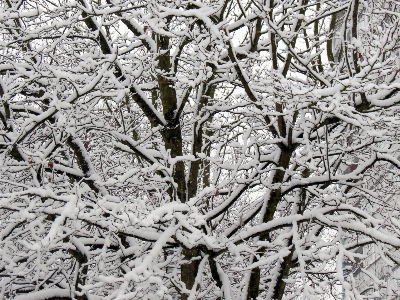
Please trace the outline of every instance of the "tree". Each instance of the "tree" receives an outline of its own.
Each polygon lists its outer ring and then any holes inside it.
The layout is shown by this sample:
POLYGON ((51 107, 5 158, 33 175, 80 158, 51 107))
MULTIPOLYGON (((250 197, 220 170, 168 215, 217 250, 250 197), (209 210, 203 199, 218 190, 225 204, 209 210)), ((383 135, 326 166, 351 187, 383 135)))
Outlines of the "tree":
POLYGON ((375 244, 388 265, 399 265, 400 230, 397 186, 399 137, 399 6, 397 1, 327 0, 150 1, 118 0, 76 1, 54 0, 6 0, 1 2, 0 130, 1 294, 4 299, 192 299, 321 299, 325 297, 352 299, 375 292, 386 283, 371 274, 371 289, 358 292, 351 270, 362 257, 357 248, 375 244))

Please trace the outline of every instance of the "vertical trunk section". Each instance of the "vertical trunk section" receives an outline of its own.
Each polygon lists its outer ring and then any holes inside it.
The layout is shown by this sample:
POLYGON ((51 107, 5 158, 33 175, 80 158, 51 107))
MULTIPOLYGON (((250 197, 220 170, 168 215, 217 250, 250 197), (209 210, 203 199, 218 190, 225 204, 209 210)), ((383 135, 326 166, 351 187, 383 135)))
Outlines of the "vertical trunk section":
MULTIPOLYGON (((200 251, 198 248, 186 249, 184 247, 183 251, 184 259, 189 262, 183 265, 182 264, 181 275, 181 280, 186 284, 186 288, 189 289, 193 288, 197 274, 200 261, 201 260, 193 258, 200 256, 200 251)), ((187 193, 189 199, 197 194, 199 175, 201 160, 197 159, 196 161, 191 162, 189 170, 188 188, 187 193)), ((197 158, 197 153, 201 152, 203 144, 203 123, 195 122, 194 127, 194 132, 192 154, 197 158)), ((200 112, 202 107, 208 104, 208 100, 214 96, 215 87, 211 86, 205 91, 204 91, 204 95, 200 99, 198 110, 200 112)), ((183 293, 180 298, 184 300, 188 299, 188 295, 183 293)), ((200 93, 203 93, 201 89, 200 93)))
MULTIPOLYGON (((287 278, 291 267, 292 253, 283 259, 280 268, 280 272, 275 283, 271 282, 270 288, 272 288, 274 297, 271 299, 280 300, 283 295, 286 283, 281 279, 287 278)), ((279 169, 275 172, 272 183, 275 184, 283 182, 285 171, 288 167, 293 150, 282 146, 279 162, 279 169)), ((263 223, 266 223, 272 220, 276 211, 278 205, 282 198, 282 194, 280 188, 272 190, 270 195, 264 215, 262 217, 263 223)), ((247 300, 256 300, 259 294, 259 291, 261 271, 259 267, 252 269, 247 290, 247 300)), ((259 237, 261 241, 271 241, 270 234, 267 233, 259 237)), ((252 263, 257 262, 257 260, 254 256, 252 263)), ((260 249, 261 253, 266 249, 260 249)))
MULTIPOLYGON (((200 256, 200 252, 199 249, 195 248, 190 249, 184 248, 183 247, 182 253, 184 257, 184 259, 187 263, 183 264, 181 267, 181 281, 185 284, 186 288, 186 289, 191 290, 193 287, 197 274, 200 262, 200 259, 194 259, 195 257, 200 256)), ((185 292, 181 293, 181 300, 187 300, 189 295, 185 292)))
MULTIPOLYGON (((281 153, 278 165, 279 169, 276 170, 273 176, 272 185, 283 183, 285 171, 289 166, 290 159, 295 149, 292 143, 292 129, 286 127, 287 123, 284 117, 284 112, 282 103, 276 103, 275 110, 279 114, 277 118, 278 128, 277 136, 287 140, 287 145, 280 144, 281 153)), ((289 254, 280 264, 280 271, 275 281, 272 280, 269 288, 272 289, 272 299, 279 300, 283 297, 286 283, 282 280, 288 276, 291 266, 292 254, 289 254)), ((267 223, 273 219, 278 205, 281 201, 282 197, 281 188, 271 190, 270 196, 268 200, 264 215, 261 216, 263 223, 267 223)), ((261 271, 259 267, 252 269, 247 290, 247 300, 256 300, 259 295, 259 289, 261 281, 261 271)), ((275 34, 271 32, 271 52, 273 68, 278 71, 278 53, 275 34)), ((282 75, 286 77, 292 61, 292 56, 289 52, 282 70, 282 75)), ((274 15, 273 10, 276 1, 269 0, 269 22, 273 22, 274 15)), ((267 233, 259 237, 261 241, 271 241, 270 234, 267 233)), ((302 20, 298 20, 295 25, 294 31, 297 32, 301 29, 302 20)), ((297 36, 289 43, 292 48, 296 47, 297 36)), ((309 0, 299 1, 299 6, 307 4, 309 0)), ((304 6, 299 12, 304 15, 305 11, 304 6)), ((254 256, 252 263, 258 262, 254 256)), ((266 250, 261 248, 260 253, 266 250)), ((290 246, 291 241, 288 242, 290 246)))
MULTIPOLYGON (((194 197, 197 193, 200 168, 203 162, 199 159, 191 163, 189 172, 188 189, 188 198, 194 197)), ((197 153, 201 152, 203 145, 203 126, 205 122, 204 121, 200 123, 195 121, 194 127, 192 153, 197 158, 197 153)), ((209 100, 214 97, 215 90, 215 86, 209 86, 206 91, 198 91, 203 94, 200 99, 200 102, 197 111, 200 112, 202 108, 208 104, 209 100)), ((203 176, 203 182, 204 186, 209 186, 209 166, 208 171, 206 170, 203 176)), ((206 132, 207 137, 212 133, 206 132)), ((212 121, 209 118, 208 122, 212 121)), ((206 152, 209 151, 207 148, 206 152)))
MULTIPOLYGON (((68 251, 76 260, 77 266, 76 270, 78 274, 77 273, 77 277, 75 285, 75 289, 78 293, 82 291, 79 285, 85 285, 85 278, 87 274, 88 268, 88 266, 83 264, 87 264, 88 261, 86 256, 82 253, 80 251, 76 250, 69 249, 68 251)), ((84 294, 81 296, 77 296, 76 299, 81 300, 86 300, 88 299, 86 295, 84 294)))
MULTIPOLYGON (((247 293, 247 300, 256 300, 258 296, 259 292, 260 280, 260 269, 261 268, 257 267, 251 270, 251 271, 248 288, 247 293)), ((253 255, 253 260, 250 262, 253 263, 257 262, 257 260, 253 255)))
MULTIPOLYGON (((178 109, 176 92, 174 87, 175 75, 171 67, 171 61, 169 45, 169 37, 165 36, 157 36, 157 42, 158 48, 161 53, 158 58, 158 68, 160 73, 157 77, 164 117, 168 124, 161 132, 165 145, 167 151, 169 151, 172 158, 183 155, 182 146, 182 135, 179 117, 177 114, 178 109)), ((182 252, 185 262, 181 266, 181 280, 187 290, 192 290, 197 274, 200 260, 194 258, 200 255, 200 251, 196 248, 190 249, 183 247, 182 252)), ((168 191, 172 201, 177 200, 183 203, 187 201, 188 198, 186 185, 185 166, 183 161, 177 161, 174 167, 173 174, 174 181, 177 185, 176 190, 171 186, 168 191)), ((188 294, 183 291, 181 293, 181 300, 187 300, 188 294)))
MULTIPOLYGON (((161 131, 167 152, 169 150, 172 158, 182 155, 182 136, 180 123, 179 119, 176 115, 178 107, 176 93, 174 86, 174 75, 171 69, 171 61, 169 47, 169 38, 165 36, 158 36, 157 43, 161 53, 158 58, 158 68, 160 73, 157 77, 160 93, 160 97, 162 105, 164 117, 168 124, 168 125, 161 131)), ((178 185, 175 191, 171 186, 169 192, 172 201, 176 199, 184 203, 186 199, 185 167, 183 161, 179 161, 174 166, 173 176, 174 182, 178 185)))
POLYGON ((333 68, 335 63, 333 44, 333 40, 335 39, 335 31, 337 15, 335 12, 331 17, 330 25, 329 29, 332 36, 327 40, 327 56, 331 66, 331 68, 333 68))
MULTIPOLYGON (((168 191, 172 201, 177 200, 183 203, 186 202, 186 194, 185 171, 184 161, 179 161, 174 165, 173 177, 174 181, 177 185, 177 188, 174 190, 172 186, 170 187, 168 191)), ((162 133, 163 139, 167 150, 170 150, 170 154, 172 158, 182 155, 182 142, 181 129, 180 125, 176 125, 176 126, 164 129, 162 133)))
MULTIPOLYGON (((354 3, 352 15, 352 37, 356 39, 358 38, 358 18, 359 4, 359 0, 355 0, 354 3)), ((358 58, 359 54, 357 50, 358 49, 353 49, 353 61, 355 72, 358 73, 360 72, 360 68, 358 64, 358 58)))

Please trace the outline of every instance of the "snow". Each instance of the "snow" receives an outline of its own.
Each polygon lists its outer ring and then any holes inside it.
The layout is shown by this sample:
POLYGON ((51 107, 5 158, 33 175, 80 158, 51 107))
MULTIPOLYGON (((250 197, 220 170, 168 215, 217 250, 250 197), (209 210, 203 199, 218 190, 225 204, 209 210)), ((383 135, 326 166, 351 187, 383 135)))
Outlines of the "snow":
POLYGON ((50 299, 56 297, 70 297, 71 293, 71 290, 51 288, 53 289, 49 289, 40 291, 32 292, 28 294, 24 295, 20 295, 14 298, 17 300, 41 300, 50 299))
POLYGON ((376 297, 399 290, 398 275, 387 271, 388 280, 373 272, 367 263, 374 255, 392 271, 399 256, 396 249, 400 247, 399 178, 399 64, 398 39, 400 35, 399 14, 385 1, 360 1, 357 22, 353 22, 356 1, 268 1, 264 6, 252 1, 159 1, 135 3, 123 0, 108 1, 26 2, 5 2, 0 9, 1 54, 0 77, 0 298, 26 299, 73 298, 84 294, 90 299, 178 299, 185 293, 189 299, 246 299, 250 286, 259 281, 258 299, 279 298, 274 291, 284 289, 283 298, 327 299, 372 297, 373 293, 361 295, 361 275, 370 287, 380 286, 376 297), (165 79, 174 92, 168 95, 162 90, 165 79), (338 22, 331 28, 334 13, 338 22))

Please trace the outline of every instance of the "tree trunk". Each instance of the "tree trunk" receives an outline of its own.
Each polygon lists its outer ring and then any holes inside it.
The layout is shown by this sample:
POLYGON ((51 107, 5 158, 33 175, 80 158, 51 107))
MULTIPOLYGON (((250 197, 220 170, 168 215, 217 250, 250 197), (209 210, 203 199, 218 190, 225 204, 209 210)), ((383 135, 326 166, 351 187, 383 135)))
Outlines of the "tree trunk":
MULTIPOLYGON (((281 279, 287 278, 290 270, 292 255, 288 255, 281 263, 280 273, 275 282, 271 282, 270 288, 272 288, 274 297, 271 299, 277 300, 281 300, 282 298, 286 283, 281 279)), ((285 172, 289 165, 293 150, 288 148, 282 147, 279 162, 280 169, 276 170, 271 184, 276 184, 283 183, 285 172)), ((281 188, 278 188, 271 191, 264 214, 262 218, 263 223, 267 223, 273 219, 278 205, 282 198, 281 188)), ((261 275, 261 269, 258 267, 251 270, 247 292, 247 300, 256 300, 259 295, 259 290, 261 275)), ((267 233, 260 236, 260 241, 271 241, 269 233, 267 233)), ((254 256, 252 263, 258 262, 254 256)), ((258 252, 263 252, 266 250, 262 248, 258 252)))
MULTIPOLYGON (((182 264, 181 269, 181 280, 185 285, 187 290, 191 290, 193 288, 197 275, 200 262, 200 259, 194 259, 195 257, 200 256, 200 252, 197 248, 187 249, 183 248, 182 252, 184 256, 184 259, 186 263, 182 264)), ((181 294, 181 300, 187 300, 189 295, 187 293, 183 292, 181 294)))

